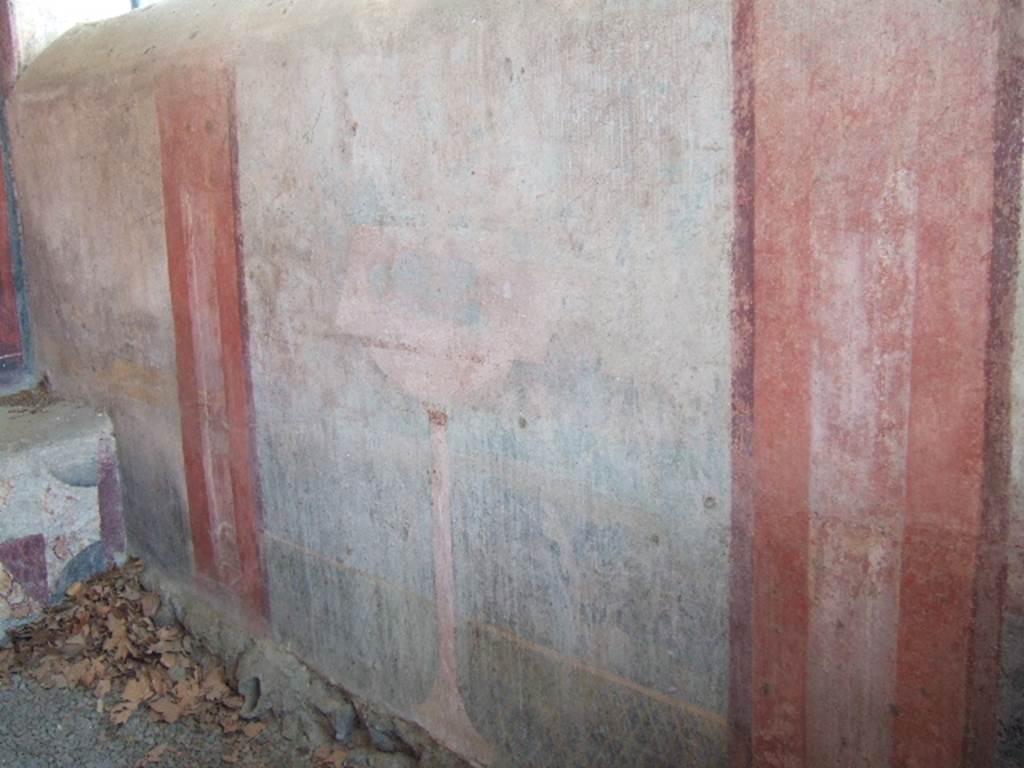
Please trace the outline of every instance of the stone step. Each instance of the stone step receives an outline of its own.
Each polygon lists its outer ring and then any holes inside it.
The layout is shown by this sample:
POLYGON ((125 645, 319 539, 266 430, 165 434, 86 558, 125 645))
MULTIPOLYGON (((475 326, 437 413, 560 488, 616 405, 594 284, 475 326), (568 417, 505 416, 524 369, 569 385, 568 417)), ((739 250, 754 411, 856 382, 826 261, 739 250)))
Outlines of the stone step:
POLYGON ((34 619, 43 605, 60 598, 69 586, 123 560, 125 540, 121 506, 121 493, 113 429, 109 417, 88 406, 53 399, 40 390, 0 399, 0 639, 10 628, 34 619))

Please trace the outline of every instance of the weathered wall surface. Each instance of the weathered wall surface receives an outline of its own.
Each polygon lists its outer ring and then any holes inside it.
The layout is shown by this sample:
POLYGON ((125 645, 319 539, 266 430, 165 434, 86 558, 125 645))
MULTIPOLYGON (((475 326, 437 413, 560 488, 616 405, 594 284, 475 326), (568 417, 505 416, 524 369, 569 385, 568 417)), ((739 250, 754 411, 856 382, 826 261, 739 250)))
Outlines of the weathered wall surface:
MULTIPOLYGON (((187 390, 231 392, 198 347, 227 327, 201 311, 224 297, 196 297, 214 278, 176 259, 171 229, 185 250, 212 233, 219 200, 238 195, 270 630, 346 686, 420 722, 463 752, 502 765, 558 765, 723 763, 726 702, 730 469, 731 12, 727 5, 702 1, 682 11, 659 3, 572 9, 540 4, 498 10, 413 4, 356 10, 312 4, 241 12, 229 23, 186 2, 75 32, 47 53, 20 85, 14 114, 27 244, 34 257, 38 355, 58 388, 99 401, 114 413, 122 447, 131 539, 137 548, 178 573, 189 570, 187 488, 177 404, 187 390), (237 189, 208 185, 196 155, 230 122, 237 145, 237 189), (193 35, 217 50, 191 68, 214 72, 177 89, 171 61, 193 35), (171 138, 194 116, 213 115, 204 135, 177 148, 171 138), (251 26, 254 36, 236 57, 222 35, 251 26), (194 321, 176 333, 172 318, 195 311, 194 321)), ((216 468, 205 467, 195 480, 218 498, 216 468)), ((210 535, 211 563, 233 550, 210 535)))
POLYGON ((233 606, 254 631, 270 633, 345 687, 422 724, 448 745, 481 763, 510 766, 856 765, 992 765, 1002 664, 1003 762, 1019 759, 1021 458, 1023 386, 1011 344, 1020 212, 1021 21, 1012 1, 965 4, 779 1, 435 3, 277 2, 239 5, 182 0, 74 31, 45 52, 16 86, 10 112, 39 361, 60 391, 90 399, 113 413, 121 454, 132 545, 176 577, 233 606))
POLYGON ((592 765, 617 760, 650 763, 694 749, 694 760, 714 762, 725 706, 728 511, 730 140, 729 16, 722 4, 698 3, 683 12, 647 7, 595 17, 540 11, 423 10, 389 22, 354 49, 296 51, 293 39, 237 72, 239 167, 271 601, 306 652, 350 682, 473 748, 527 763, 592 765), (264 119, 300 93, 281 121, 292 141, 282 146, 264 119), (621 708, 645 713, 642 731, 614 714, 621 708), (456 670, 444 671, 445 644, 452 643, 456 670), (454 578, 436 572, 450 549, 454 578), (467 721, 457 701, 456 680, 465 692, 467 721), (455 621, 433 610, 449 601, 455 621), (302 383, 300 398, 281 371, 302 383), (360 606, 357 622, 342 605, 360 606))

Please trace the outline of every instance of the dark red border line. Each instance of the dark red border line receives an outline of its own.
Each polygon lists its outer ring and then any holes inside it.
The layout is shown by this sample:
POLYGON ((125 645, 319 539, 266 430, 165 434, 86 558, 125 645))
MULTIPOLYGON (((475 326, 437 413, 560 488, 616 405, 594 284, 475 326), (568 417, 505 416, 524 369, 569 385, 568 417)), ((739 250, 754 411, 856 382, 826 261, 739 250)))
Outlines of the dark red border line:
POLYGON ((755 148, 753 56, 754 42, 754 0, 733 0, 733 119, 735 180, 734 203, 734 238, 732 256, 732 418, 731 423, 732 497, 730 563, 730 655, 729 708, 729 764, 734 768, 745 768, 751 764, 752 686, 753 467, 754 385, 754 232, 755 148))
POLYGON ((967 686, 967 720, 962 764, 974 768, 987 768, 995 764, 998 736, 999 684, 1001 672, 1001 636, 1006 574, 1006 549, 1010 502, 1010 473, 1012 441, 1010 408, 1015 305, 1019 265, 1021 167, 1024 130, 1024 17, 1020 0, 1002 0, 999 19, 998 66, 994 120, 993 241, 988 294, 989 321, 985 367, 986 388, 982 517, 977 552, 967 686))
POLYGON ((919 136, 916 287, 907 460, 906 518, 901 552, 900 615, 893 746, 894 764, 902 768, 953 768, 962 764, 969 725, 968 708, 975 708, 976 725, 981 725, 981 698, 972 705, 969 680, 981 683, 985 661, 973 651, 999 629, 983 615, 995 607, 977 592, 991 579, 978 555, 985 550, 992 509, 985 511, 986 484, 992 483, 989 449, 1000 442, 992 431, 1005 428, 987 422, 998 402, 991 377, 993 325, 1000 322, 987 311, 995 274, 993 258, 993 124, 996 2, 965 6, 957 18, 957 5, 934 10, 940 18, 921 53, 932 66, 942 63, 943 78, 925 78, 918 93, 927 127, 919 136))
POLYGON ((9 192, 5 178, 0 166, 0 370, 15 368, 22 365, 24 354, 13 260, 12 235, 9 216, 9 192))
POLYGON ((230 164, 233 247, 222 250, 218 262, 218 286, 221 315, 221 341, 225 365, 224 374, 230 432, 231 478, 235 504, 237 543, 240 561, 243 594, 254 615, 266 618, 269 608, 262 552, 262 510, 257 471, 248 329, 248 319, 243 262, 243 241, 241 229, 241 205, 238 186, 238 157, 237 118, 234 77, 227 79, 228 93, 228 136, 230 164))

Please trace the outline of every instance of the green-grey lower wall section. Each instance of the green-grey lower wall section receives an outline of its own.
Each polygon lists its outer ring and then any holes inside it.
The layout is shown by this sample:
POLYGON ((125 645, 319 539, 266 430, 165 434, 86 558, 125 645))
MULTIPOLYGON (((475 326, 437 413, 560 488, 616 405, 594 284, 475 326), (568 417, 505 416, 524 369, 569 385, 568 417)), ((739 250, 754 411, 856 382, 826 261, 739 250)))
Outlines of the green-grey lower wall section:
POLYGON ((1003 624, 1003 681, 1001 695, 1001 720, 999 748, 999 765, 1005 768, 1016 768, 1024 755, 1024 619, 1013 615, 1008 615, 1003 624))
POLYGON ((504 766, 722 766, 725 751, 730 483, 731 8, 699 1, 686 6, 646 2, 560 11, 553 3, 491 8, 483 15, 473 3, 412 11, 359 40, 298 46, 289 35, 238 68, 239 168, 254 387, 273 628, 325 673, 443 734, 462 751, 504 766), (451 557, 456 705, 435 706, 446 641, 436 569, 451 557), (450 525, 450 556, 437 541, 438 504, 450 525))

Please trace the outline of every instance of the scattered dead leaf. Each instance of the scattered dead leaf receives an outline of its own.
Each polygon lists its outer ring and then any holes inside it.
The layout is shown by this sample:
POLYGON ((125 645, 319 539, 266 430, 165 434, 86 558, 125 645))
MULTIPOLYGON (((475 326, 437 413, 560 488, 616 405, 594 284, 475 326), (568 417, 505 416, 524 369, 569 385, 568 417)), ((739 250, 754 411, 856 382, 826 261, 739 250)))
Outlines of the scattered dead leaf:
POLYGON ((176 723, 182 714, 182 706, 169 698, 159 698, 149 703, 150 709, 164 721, 170 724, 176 723))
POLYGON ((241 730, 246 737, 251 739, 256 737, 265 730, 265 724, 260 722, 251 722, 242 726, 241 730))
POLYGON ((73 686, 81 685, 84 687, 90 687, 95 679, 95 674, 93 661, 88 659, 83 659, 67 666, 64 671, 64 675, 70 685, 73 686))
POLYGON ((188 710, 196 706, 200 698, 201 692, 199 683, 191 679, 186 679, 177 683, 174 687, 174 694, 184 710, 188 710))
POLYGON ((203 678, 201 689, 204 698, 210 701, 220 701, 230 694, 230 690, 226 682, 224 671, 220 665, 214 665, 209 668, 203 678))
POLYGON ((136 701, 123 701, 111 708, 110 715, 110 720, 117 726, 123 725, 128 721, 138 708, 140 702, 136 701))
POLYGON ((230 734, 238 732, 241 727, 241 722, 236 714, 231 713, 220 716, 220 729, 226 734, 230 734))
POLYGON ((124 689, 123 696, 126 701, 133 701, 140 703, 152 697, 153 693, 148 677, 144 675, 140 675, 127 683, 124 689))
POLYGON ((178 667, 185 667, 188 663, 184 657, 178 654, 172 653, 163 653, 160 657, 160 663, 168 669, 172 669, 178 667))
POLYGON ((314 754, 314 764, 315 768, 343 768, 345 761, 348 756, 348 751, 339 748, 326 745, 317 749, 314 754))
POLYGON ((143 615, 150 618, 156 614, 160 606, 160 597, 154 593, 147 593, 142 596, 140 601, 143 615))
POLYGON ((239 763, 241 758, 239 745, 235 744, 227 751, 222 756, 222 761, 227 764, 233 765, 239 763))
POLYGON ((4 682, 8 677, 11 669, 14 665, 15 659, 13 651, 6 649, 0 649, 0 682, 4 682))
POLYGON ((167 745, 162 744, 152 748, 142 759, 135 764, 135 768, 145 768, 149 766, 158 764, 171 750, 167 745))
MULTIPOLYGON (((218 663, 197 661, 192 640, 180 626, 157 627, 152 619, 160 609, 160 596, 143 589, 139 583, 142 563, 134 559, 123 567, 86 582, 77 582, 67 589, 65 602, 47 608, 40 619, 11 632, 12 647, 0 650, 0 683, 15 669, 47 687, 78 687, 93 691, 97 712, 106 712, 112 723, 123 726, 145 704, 154 720, 172 723, 190 716, 199 726, 254 738, 265 727, 259 723, 243 723, 238 717, 245 700, 232 689, 224 669, 218 663), (106 700, 112 693, 118 697, 113 701, 106 700)), ((151 754, 150 766, 165 752, 151 754)))

